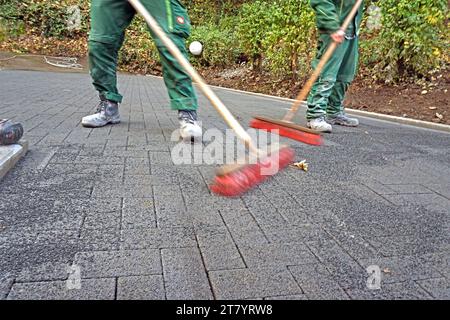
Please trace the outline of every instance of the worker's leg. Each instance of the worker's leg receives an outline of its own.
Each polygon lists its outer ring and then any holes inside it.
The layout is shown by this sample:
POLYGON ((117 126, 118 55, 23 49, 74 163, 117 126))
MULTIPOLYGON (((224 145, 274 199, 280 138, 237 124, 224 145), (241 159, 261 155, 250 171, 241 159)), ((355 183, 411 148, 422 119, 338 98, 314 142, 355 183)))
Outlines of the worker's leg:
POLYGON ((91 28, 89 38, 89 57, 90 73, 93 80, 94 87, 108 100, 120 103, 123 97, 119 94, 117 87, 117 75, 116 77, 118 52, 123 42, 125 29, 128 27, 134 15, 134 10, 127 1, 117 0, 91 0, 91 28))
MULTIPOLYGON (((313 129, 321 131, 331 131, 331 127, 324 122, 324 118, 326 114, 330 96, 334 87, 343 58, 348 44, 345 42, 338 46, 332 56, 326 64, 319 78, 312 87, 307 103, 308 103, 307 118, 308 122, 312 122, 312 128, 317 121, 319 126, 313 129)), ((320 60, 332 42, 331 37, 327 34, 321 34, 319 38, 319 43, 317 56, 313 62, 313 68, 316 68, 320 60)))
POLYGON ((359 54, 358 51, 358 38, 350 40, 345 40, 348 44, 344 57, 337 76, 336 82, 330 96, 327 111, 328 118, 327 121, 332 124, 337 124, 351 126, 357 126, 359 123, 357 119, 346 117, 344 110, 344 101, 346 93, 351 83, 354 79, 357 71, 359 54))
POLYGON ((118 52, 123 43, 125 30, 130 23, 134 15, 134 10, 127 1, 117 0, 92 0, 91 5, 91 28, 89 38, 89 57, 90 73, 93 80, 93 85, 99 93, 101 101, 99 106, 94 114, 83 118, 82 125, 89 127, 100 127, 110 123, 118 123, 120 120, 118 105, 122 101, 122 97, 119 93, 117 87, 117 77, 116 73, 117 69, 118 52))
MULTIPOLYGON (((169 51, 158 37, 150 30, 154 39, 160 55, 164 78, 171 104, 172 110, 178 110, 181 129, 181 134, 184 139, 199 138, 202 134, 200 126, 197 123, 197 115, 196 111, 198 107, 197 97, 192 82, 191 78, 180 64, 169 51)), ((144 0, 142 3, 159 24, 163 30, 181 52, 184 57, 188 59, 188 54, 186 48, 186 39, 189 37, 191 28, 189 16, 184 6, 177 0, 162 0, 158 1, 150 0, 144 0)))
MULTIPOLYGON (((172 110, 197 110, 198 106, 196 93, 193 87, 191 77, 187 74, 183 68, 158 38, 151 32, 157 46, 160 55, 164 79, 167 88, 171 103, 172 110)), ((188 14, 184 6, 177 0, 161 0, 157 1, 151 0, 144 0, 142 2, 162 28, 168 36, 182 53, 184 57, 188 58, 185 42, 189 36, 191 27, 188 14)))

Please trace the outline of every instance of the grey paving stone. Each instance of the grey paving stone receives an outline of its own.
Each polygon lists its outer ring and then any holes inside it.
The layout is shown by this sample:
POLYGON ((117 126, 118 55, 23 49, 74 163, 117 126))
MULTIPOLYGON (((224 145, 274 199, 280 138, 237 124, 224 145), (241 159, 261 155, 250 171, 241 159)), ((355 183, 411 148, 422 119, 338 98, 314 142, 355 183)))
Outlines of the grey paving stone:
POLYGON ((208 300, 213 298, 207 275, 201 257, 200 253, 197 248, 185 248, 181 249, 161 249, 164 277, 167 299, 172 300, 186 299, 188 300, 195 299, 208 300))
MULTIPOLYGON (((214 177, 215 165, 198 164, 174 166, 170 152, 178 142, 170 141, 172 132, 178 127, 176 113, 168 108, 168 97, 161 78, 120 75, 119 80, 125 99, 121 106, 122 124, 95 129, 82 128, 80 118, 91 112, 99 100, 87 74, 48 73, 4 70, 0 74, 2 86, 0 116, 20 120, 27 131, 24 136, 30 141, 31 151, 1 180, 0 190, 0 274, 11 273, 24 279, 13 285, 59 280, 66 276, 60 266, 72 263, 76 252, 189 248, 195 252, 189 265, 196 265, 199 272, 238 272, 237 268, 263 269, 270 273, 288 266, 298 268, 296 276, 304 275, 303 286, 313 288, 304 294, 284 292, 278 282, 271 288, 275 293, 249 289, 246 298, 253 299, 286 297, 349 298, 342 288, 354 298, 374 297, 366 292, 367 273, 361 264, 381 258, 396 272, 388 274, 387 292, 379 298, 399 298, 442 297, 442 281, 449 279, 448 244, 450 177, 448 152, 450 141, 447 134, 362 118, 360 128, 337 128, 322 147, 309 146, 282 138, 281 143, 289 143, 296 151, 296 161, 305 159, 311 164, 308 173, 289 167, 240 198, 231 199, 211 195, 208 185, 214 177), (313 265, 320 265, 333 276, 320 285, 316 282, 319 273, 311 271, 308 278, 305 264, 289 265, 309 261, 311 257, 300 246, 288 247, 291 243, 306 244, 314 255, 313 265), (25 104, 19 93, 25 90, 36 97, 32 106, 25 104)), ((287 102, 215 89, 233 113, 245 124, 255 113, 278 118, 279 108, 289 107, 287 102)), ((227 129, 212 108, 203 108, 200 113, 205 128, 227 129)), ((132 288, 139 278, 121 277, 116 279, 118 299, 122 282, 124 296, 132 295, 132 288)), ((136 284, 138 298, 161 293, 136 284)), ((190 281, 180 281, 184 290, 193 292, 190 281)), ((204 97, 199 96, 201 108, 209 104, 204 97)), ((238 298, 228 286, 227 297, 238 298)), ((302 107, 298 120, 304 124, 302 107)), ((131 260, 124 268, 134 268, 131 260)), ((201 154, 194 150, 189 157, 201 154)))
POLYGON ((307 245, 323 265, 325 265, 328 271, 332 273, 336 280, 343 289, 352 288, 358 288, 366 284, 367 274, 365 270, 347 253, 334 241, 318 241, 316 242, 308 242, 307 245))
POLYGON ((318 262, 317 258, 313 255, 305 245, 301 243, 296 243, 272 244, 264 245, 248 245, 238 246, 249 268, 255 268, 260 266, 264 266, 276 268, 285 268, 286 266, 317 263, 318 262))
POLYGON ((122 229, 143 228, 156 228, 157 226, 155 209, 154 208, 155 204, 154 203, 153 198, 134 199, 125 198, 123 202, 122 217, 122 229))
POLYGON ((428 189, 421 185, 415 184, 388 184, 390 185, 386 185, 394 192, 391 193, 396 194, 429 194, 433 193, 432 191, 428 189))
POLYGON ((301 294, 303 295, 295 295, 285 296, 267 297, 263 299, 265 300, 284 300, 282 301, 291 300, 298 301, 309 300, 305 294, 301 294))
POLYGON ((122 230, 121 235, 121 243, 120 245, 121 249, 139 249, 162 248, 174 248, 191 247, 196 245, 194 232, 192 228, 181 228, 178 227, 174 228, 161 228, 149 229, 147 228, 131 229, 122 230))
POLYGON ((441 184, 433 183, 435 184, 426 184, 425 187, 427 187, 429 189, 450 200, 450 184, 445 182, 441 184))
POLYGON ((165 293, 163 279, 162 275, 154 275, 152 276, 142 276, 120 277, 118 278, 117 287, 117 300, 165 300, 165 293))
POLYGON ((71 264, 58 262, 59 263, 47 263, 38 265, 34 265, 30 267, 25 268, 20 271, 16 277, 15 282, 31 282, 63 280, 67 280, 71 264))
POLYGON ((380 290, 372 290, 367 288, 353 289, 347 290, 348 295, 353 299, 358 300, 428 300, 432 298, 429 294, 418 285, 411 281, 407 281, 409 282, 395 283, 382 285, 380 290))
POLYGON ((84 217, 83 226, 84 229, 114 229, 119 225, 121 217, 121 199, 101 198, 91 198, 89 203, 89 207, 84 217))
POLYGON ((68 289, 66 281, 35 282, 27 283, 15 283, 12 288, 7 298, 9 300, 113 300, 115 292, 115 279, 88 279, 84 280, 81 280, 81 289, 68 289))
POLYGON ((433 278, 435 279, 420 280, 415 282, 422 288, 429 293, 435 298, 441 300, 449 300, 450 298, 450 283, 449 279, 445 278, 433 278))
POLYGON ((162 186, 153 186, 156 212, 158 226, 165 227, 192 227, 192 220, 189 213, 186 209, 181 192, 180 187, 162 186))
POLYGON ((0 300, 4 300, 9 292, 14 282, 14 278, 10 275, 6 274, 2 274, 1 276, 0 274, 0 300))
POLYGON ((435 267, 430 263, 428 263, 417 257, 401 257, 379 258, 374 259, 360 260, 360 264, 364 267, 375 265, 379 266, 382 272, 382 283, 389 283, 402 282, 410 280, 418 280, 441 277, 441 275, 435 267))
POLYGON ((115 250, 119 249, 120 234, 120 230, 117 228, 90 229, 89 229, 83 228, 80 233, 80 240, 83 250, 86 251, 91 250, 89 251, 115 250))
POLYGON ((144 250, 130 250, 108 251, 81 252, 76 254, 74 264, 80 267, 82 278, 101 278, 127 276, 147 275, 160 274, 161 272, 161 260, 159 250, 155 249, 148 249, 144 250))
POLYGON ((429 210, 434 211, 438 211, 447 213, 450 209, 450 200, 436 194, 413 194, 409 195, 403 194, 405 195, 386 195, 385 198, 397 205, 403 206, 410 205, 419 206, 423 206, 429 210))
POLYGON ((421 255, 431 253, 436 253, 448 250, 449 244, 449 240, 447 236, 439 235, 435 235, 432 237, 417 235, 410 235, 406 236, 398 236, 369 238, 368 241, 374 247, 383 255, 389 257, 393 256, 414 255, 421 255))
POLYGON ((99 197, 122 198, 120 197, 127 198, 148 198, 152 194, 152 190, 151 185, 142 185, 137 182, 139 181, 135 181, 130 183, 109 184, 109 188, 103 185, 104 186, 95 185, 92 194, 93 197, 99 197))
POLYGON ((279 226, 267 228, 264 228, 264 231, 270 241, 276 243, 304 242, 310 241, 323 240, 330 240, 331 238, 323 229, 316 225, 308 223, 307 224, 294 226, 286 225, 279 226))
POLYGON ((125 174, 132 175, 143 175, 150 174, 150 163, 147 155, 147 157, 145 158, 135 158, 127 157, 125 161, 125 174))
POLYGON ((209 272, 211 282, 217 299, 222 299, 226 300, 233 299, 243 299, 255 297, 263 297, 289 295, 297 295, 303 293, 288 270, 278 270, 271 268, 252 268, 250 269, 233 270, 223 271, 213 271, 209 272))
POLYGON ((325 265, 316 263, 314 264, 307 264, 296 266, 288 266, 289 270, 292 274, 300 287, 301 287, 305 294, 309 299, 320 300, 347 300, 348 297, 338 283, 336 277, 325 268, 325 265))
POLYGON ((51 163, 46 166, 44 172, 50 172, 54 174, 59 174, 63 175, 68 174, 84 174, 88 175, 91 174, 95 174, 97 170, 97 165, 87 164, 63 164, 51 163))
POLYGON ((199 232, 197 230, 197 239, 205 264, 207 271, 216 270, 221 270, 232 269, 245 268, 246 266, 236 245, 231 236, 226 229, 221 228, 219 229, 212 228, 208 229, 203 229, 199 232))

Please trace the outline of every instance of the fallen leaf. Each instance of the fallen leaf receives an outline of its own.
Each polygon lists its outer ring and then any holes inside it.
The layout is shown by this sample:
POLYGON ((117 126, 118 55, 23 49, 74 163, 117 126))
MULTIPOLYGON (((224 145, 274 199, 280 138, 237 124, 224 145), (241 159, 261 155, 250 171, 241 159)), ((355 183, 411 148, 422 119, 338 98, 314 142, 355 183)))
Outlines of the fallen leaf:
POLYGON ((430 110, 436 110, 438 108, 436 107, 429 107, 430 110))
POLYGON ((440 119, 441 121, 444 117, 442 114, 438 113, 436 113, 436 117, 440 119))
POLYGON ((302 170, 306 172, 308 171, 308 162, 307 164, 306 160, 304 160, 300 162, 297 162, 291 165, 292 166, 302 170))

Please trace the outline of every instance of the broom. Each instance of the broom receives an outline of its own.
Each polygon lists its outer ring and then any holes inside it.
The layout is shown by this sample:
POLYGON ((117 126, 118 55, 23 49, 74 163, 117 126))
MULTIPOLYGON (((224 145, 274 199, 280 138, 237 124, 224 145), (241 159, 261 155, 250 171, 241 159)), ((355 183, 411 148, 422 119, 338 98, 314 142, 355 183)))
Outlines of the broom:
POLYGON ((237 196, 249 190, 254 186, 288 166, 294 160, 294 151, 289 147, 284 145, 267 152, 258 149, 250 136, 206 83, 161 28, 157 22, 146 9, 139 0, 128 0, 138 13, 142 15, 149 26, 155 34, 163 43, 175 58, 198 85, 201 90, 225 121, 233 130, 236 134, 238 138, 242 140, 250 153, 256 157, 255 164, 250 164, 247 159, 241 164, 226 165, 218 169, 211 190, 215 193, 226 196, 237 196))
MULTIPOLYGON (((298 141, 313 145, 321 145, 323 140, 319 132, 294 124, 292 120, 298 111, 299 107, 307 97, 313 85, 320 76, 320 74, 339 44, 333 41, 323 55, 314 71, 300 92, 292 106, 283 119, 279 120, 258 116, 251 121, 250 126, 257 129, 261 129, 269 131, 278 131, 278 134, 298 141)), ((346 30, 355 16, 361 5, 364 0, 357 0, 351 11, 343 23, 340 30, 346 30)))

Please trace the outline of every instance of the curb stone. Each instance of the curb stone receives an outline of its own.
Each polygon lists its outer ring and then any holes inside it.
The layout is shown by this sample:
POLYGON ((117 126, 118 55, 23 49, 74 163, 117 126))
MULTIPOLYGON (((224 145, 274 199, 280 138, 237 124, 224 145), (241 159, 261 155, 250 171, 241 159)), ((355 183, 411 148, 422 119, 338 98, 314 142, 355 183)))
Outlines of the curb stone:
POLYGON ((27 152, 29 146, 28 141, 22 140, 17 144, 10 145, 4 146, 0 146, 0 179, 2 179, 15 165, 27 152))

